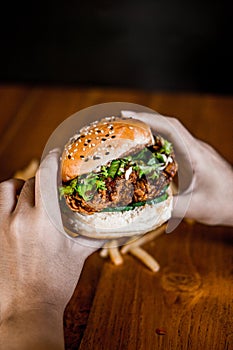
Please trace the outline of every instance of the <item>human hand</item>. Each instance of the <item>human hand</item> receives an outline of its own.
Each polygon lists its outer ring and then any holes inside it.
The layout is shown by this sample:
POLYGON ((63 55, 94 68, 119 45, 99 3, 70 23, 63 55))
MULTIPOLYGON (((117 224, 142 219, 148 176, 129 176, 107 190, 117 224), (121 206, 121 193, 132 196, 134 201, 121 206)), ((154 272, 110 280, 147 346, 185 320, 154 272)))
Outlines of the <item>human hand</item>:
POLYGON ((233 225, 232 205, 233 191, 233 174, 231 166, 209 145, 191 135, 187 129, 175 118, 161 116, 160 114, 141 113, 137 113, 129 111, 123 111, 122 116, 140 119, 150 125, 153 131, 162 135, 173 143, 177 161, 179 166, 179 192, 175 199, 174 203, 173 218, 182 218, 185 216, 206 224, 213 225, 233 225))
POLYGON ((56 319, 60 319, 62 324, 63 311, 74 290, 80 275, 85 259, 103 243, 99 242, 91 246, 80 244, 64 235, 62 224, 59 220, 59 207, 56 188, 59 152, 51 152, 43 161, 35 177, 25 182, 17 179, 11 179, 0 184, 0 243, 1 247, 0 262, 0 315, 1 323, 12 318, 30 313, 35 310, 39 320, 41 311, 48 318, 55 312, 56 319), (48 187, 49 195, 53 196, 52 201, 56 207, 58 226, 55 226, 44 207, 40 187, 41 179, 48 179, 48 187))

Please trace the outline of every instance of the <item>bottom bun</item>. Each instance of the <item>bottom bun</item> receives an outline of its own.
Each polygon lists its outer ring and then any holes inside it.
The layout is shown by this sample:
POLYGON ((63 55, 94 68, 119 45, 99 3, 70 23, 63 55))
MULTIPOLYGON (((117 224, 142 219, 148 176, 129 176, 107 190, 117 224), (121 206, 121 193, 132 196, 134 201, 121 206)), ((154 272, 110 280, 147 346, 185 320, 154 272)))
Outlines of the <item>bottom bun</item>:
POLYGON ((164 201, 153 205, 149 204, 139 207, 137 207, 133 210, 122 212, 109 212, 95 213, 91 215, 84 215, 76 212, 74 213, 77 220, 75 220, 75 231, 84 236, 96 239, 114 239, 118 238, 144 234, 155 229, 160 226, 165 222, 171 218, 173 199, 170 186, 167 191, 169 197, 164 201))

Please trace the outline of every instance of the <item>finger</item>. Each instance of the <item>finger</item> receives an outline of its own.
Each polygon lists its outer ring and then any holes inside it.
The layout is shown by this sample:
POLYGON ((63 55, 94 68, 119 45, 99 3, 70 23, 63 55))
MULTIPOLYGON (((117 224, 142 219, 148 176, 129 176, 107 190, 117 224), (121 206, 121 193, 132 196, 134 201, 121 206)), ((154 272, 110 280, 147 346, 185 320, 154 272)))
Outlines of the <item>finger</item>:
POLYGON ((59 167, 60 149, 54 149, 44 158, 36 174, 36 205, 43 208, 45 210, 53 225, 69 239, 77 244, 76 249, 84 249, 90 254, 103 245, 105 241, 86 238, 80 236, 76 238, 70 237, 65 231, 63 226, 63 222, 61 216, 61 209, 59 203, 58 193, 59 167))
POLYGON ((154 133, 158 133, 168 139, 173 144, 176 156, 181 158, 181 160, 190 162, 191 158, 189 152, 190 147, 194 147, 197 141, 181 123, 176 118, 166 117, 161 115, 157 113, 138 113, 130 111, 122 111, 121 114, 124 117, 131 117, 142 121, 149 125, 154 133))
POLYGON ((60 149, 55 149, 50 151, 47 155, 42 161, 36 174, 35 179, 35 205, 46 212, 53 225, 60 231, 64 232, 61 217, 58 196, 58 177, 59 165, 60 149))
POLYGON ((190 192, 189 193, 175 196, 174 197, 173 213, 172 216, 176 218, 180 218, 182 219, 187 216, 192 216, 191 207, 191 201, 194 193, 190 192))
POLYGON ((185 145, 186 148, 189 143, 194 141, 193 137, 188 131, 176 118, 166 117, 161 115, 157 113, 138 113, 131 111, 122 111, 121 113, 123 117, 131 117, 143 121, 148 124, 155 133, 159 133, 168 138, 174 145, 178 149, 182 150, 185 145))
POLYGON ((192 203, 191 203, 193 195, 193 191, 191 190, 185 194, 179 195, 173 197, 173 206, 172 217, 169 221, 166 229, 166 233, 169 233, 173 231, 180 223, 183 219, 183 218, 187 217, 191 219, 195 218, 195 213, 193 213, 192 207, 192 203))
POLYGON ((150 113, 138 113, 130 111, 122 111, 122 117, 130 117, 138 119, 144 122, 149 125, 154 133, 159 133, 170 141, 173 145, 178 164, 185 167, 192 168, 191 162, 191 156, 189 150, 193 147, 195 147, 196 140, 177 119, 163 116, 157 113, 154 114, 150 113))
POLYGON ((174 197, 174 202, 172 218, 169 222, 166 231, 168 233, 173 231, 179 224, 184 217, 187 216, 191 218, 193 217, 193 213, 191 209, 192 188, 193 168, 193 162, 191 154, 189 153, 189 149, 194 149, 197 142, 196 140, 188 131, 177 119, 169 117, 165 117, 157 113, 152 114, 150 113, 137 113, 130 111, 122 111, 122 116, 135 118, 143 121, 148 124, 154 133, 159 133, 173 143, 175 153, 179 168, 178 176, 179 182, 179 189, 187 192, 174 197))
POLYGON ((24 184, 20 193, 17 204, 15 210, 16 211, 20 210, 24 210, 26 208, 30 208, 34 207, 35 203, 35 177, 28 179, 24 184))
POLYGON ((197 141, 186 129, 177 119, 163 116, 157 113, 138 113, 130 111, 122 111, 121 113, 123 117, 130 117, 138 119, 144 122, 149 125, 154 133, 159 133, 170 141, 173 145, 176 158, 178 165, 178 173, 179 189, 182 191, 186 190, 190 185, 192 181, 194 164, 193 154, 196 147, 197 141))
POLYGON ((20 179, 11 179, 0 183, 0 213, 3 214, 9 214, 13 212, 17 203, 17 198, 24 184, 24 181, 20 179))

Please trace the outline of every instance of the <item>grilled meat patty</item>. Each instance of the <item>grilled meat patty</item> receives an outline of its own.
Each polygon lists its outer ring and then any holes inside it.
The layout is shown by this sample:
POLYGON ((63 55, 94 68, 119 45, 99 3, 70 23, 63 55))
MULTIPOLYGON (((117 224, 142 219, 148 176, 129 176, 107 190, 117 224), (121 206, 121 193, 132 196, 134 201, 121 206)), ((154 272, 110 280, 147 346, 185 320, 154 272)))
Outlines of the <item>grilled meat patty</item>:
POLYGON ((173 156, 171 156, 172 162, 168 163, 165 169, 162 171, 157 179, 153 180, 144 175, 140 177, 140 175, 137 171, 133 170, 130 174, 128 178, 125 177, 125 173, 114 178, 108 177, 105 181, 105 185, 106 189, 102 189, 96 190, 93 197, 87 201, 82 198, 77 192, 71 195, 65 195, 67 203, 72 210, 85 214, 92 214, 101 211, 106 208, 111 207, 111 208, 128 205, 133 202, 133 203, 142 202, 159 197, 164 187, 170 183, 175 175, 177 170, 177 164, 175 161, 173 156))

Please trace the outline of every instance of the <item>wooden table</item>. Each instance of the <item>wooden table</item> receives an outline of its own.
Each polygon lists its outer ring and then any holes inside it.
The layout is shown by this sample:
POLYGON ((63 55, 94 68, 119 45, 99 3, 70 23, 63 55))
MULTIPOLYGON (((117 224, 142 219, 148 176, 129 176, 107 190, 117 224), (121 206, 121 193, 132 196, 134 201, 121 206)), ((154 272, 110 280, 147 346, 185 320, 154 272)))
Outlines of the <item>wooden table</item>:
MULTIPOLYGON (((203 349, 207 350, 226 349, 233 349, 232 272, 232 229, 225 227, 210 227, 199 224, 191 225, 184 221, 172 234, 160 236, 157 240, 144 246, 147 251, 158 259, 162 269, 155 275, 128 254, 125 258, 123 266, 117 267, 100 258, 98 252, 91 256, 86 263, 79 283, 69 304, 66 309, 64 317, 65 341, 67 349, 100 350, 138 349, 142 350, 161 349, 203 349), (156 328, 167 330, 165 335, 156 334, 156 328)), ((233 97, 190 94, 171 94, 108 89, 93 89, 61 87, 45 87, 2 85, 0 89, 0 161, 1 167, 0 180, 10 177, 15 171, 24 167, 34 157, 39 158, 47 140, 52 132, 62 121, 75 112, 86 107, 103 102, 122 101, 131 102, 147 106, 165 115, 177 116, 192 133, 213 145, 228 161, 233 162, 232 143, 232 125, 233 97)))

